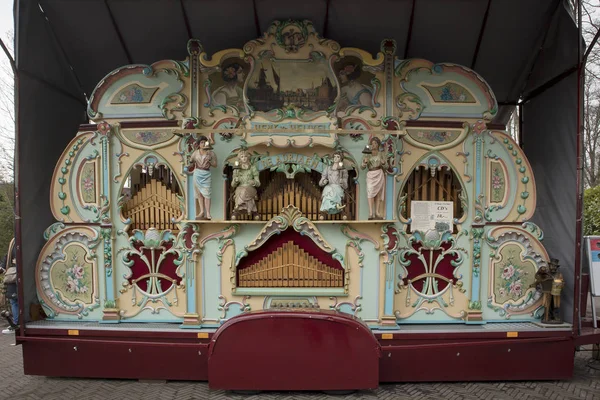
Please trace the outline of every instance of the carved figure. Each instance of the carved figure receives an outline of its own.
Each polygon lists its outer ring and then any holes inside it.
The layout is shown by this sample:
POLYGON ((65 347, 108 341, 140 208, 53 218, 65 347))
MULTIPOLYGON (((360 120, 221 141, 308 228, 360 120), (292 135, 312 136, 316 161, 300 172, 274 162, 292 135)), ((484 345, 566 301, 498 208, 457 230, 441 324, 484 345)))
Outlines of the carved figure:
POLYGON ((385 156, 380 150, 381 141, 378 137, 373 137, 363 151, 365 155, 362 160, 361 169, 368 169, 366 180, 367 186, 367 194, 369 209, 369 220, 379 219, 383 219, 384 213, 385 181, 385 174, 384 169, 387 163, 385 156))
POLYGON ((563 323, 562 319, 560 315, 560 299, 562 290, 564 287, 564 278, 562 274, 558 269, 560 267, 558 259, 552 258, 549 263, 550 269, 550 273, 553 279, 551 292, 553 303, 552 307, 553 315, 553 319, 554 323, 563 323))
POLYGON ((193 176, 194 188, 194 192, 196 204, 196 219, 203 220, 209 220, 212 218, 210 214, 211 196, 211 175, 210 168, 217 167, 217 158, 211 147, 210 142, 205 136, 201 136, 196 143, 197 147, 190 157, 190 162, 194 167, 193 176))
POLYGON ((226 84, 216 89, 212 94, 214 104, 221 106, 231 106, 240 109, 244 109, 243 94, 243 87, 245 76, 244 68, 239 63, 232 63, 222 68, 222 78, 225 83, 226 84))
POLYGON ((562 273, 558 271, 559 265, 559 260, 552 258, 548 264, 548 267, 542 266, 535 275, 535 282, 530 285, 530 287, 534 287, 538 286, 538 290, 541 290, 542 294, 542 302, 545 309, 544 318, 542 319, 542 323, 553 324, 562 323, 562 319, 560 316, 560 297, 564 284, 564 279, 562 273))
POLYGON ((292 30, 282 33, 282 37, 284 46, 286 52, 297 52, 299 48, 305 44, 305 39, 301 32, 292 30))
POLYGON ((330 166, 326 166, 322 174, 319 185, 324 187, 322 194, 320 208, 321 214, 319 219, 324 219, 326 214, 339 214, 344 208, 343 201, 345 198, 345 192, 348 188, 348 171, 344 168, 342 152, 335 152, 333 155, 333 164, 330 166))
POLYGON ((357 81, 361 74, 361 68, 359 64, 353 62, 349 62, 340 70, 339 75, 341 86, 341 96, 338 108, 340 110, 344 110, 351 106, 372 106, 372 97, 373 93, 371 88, 357 81))
POLYGON ((257 189, 260 185, 259 172, 256 166, 251 163, 250 159, 250 155, 247 151, 243 150, 238 154, 238 159, 235 163, 232 182, 232 188, 235 188, 234 200, 235 206, 232 219, 237 219, 241 212, 245 212, 257 221, 259 218, 257 211, 256 203, 257 197, 257 189))

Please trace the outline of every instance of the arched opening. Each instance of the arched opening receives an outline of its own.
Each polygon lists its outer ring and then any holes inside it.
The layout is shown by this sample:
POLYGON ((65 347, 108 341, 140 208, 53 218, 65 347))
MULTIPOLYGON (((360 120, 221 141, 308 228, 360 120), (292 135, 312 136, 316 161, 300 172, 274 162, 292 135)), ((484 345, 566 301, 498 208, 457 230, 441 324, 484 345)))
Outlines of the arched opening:
MULTIPOLYGON (((406 219, 410 218, 411 214, 413 201, 441 201, 453 203, 453 213, 454 219, 460 219, 463 215, 465 210, 461 204, 461 195, 463 188, 460 180, 450 166, 437 164, 439 165, 431 166, 418 165, 405 181, 399 198, 403 200, 403 205, 401 213, 402 217, 406 219)), ((455 234, 457 230, 455 226, 453 230, 455 234)))
MULTIPOLYGON (((312 220, 319 220, 321 216, 320 209, 323 189, 319 184, 322 175, 317 171, 313 170, 297 173, 290 177, 288 173, 266 169, 259 172, 261 185, 257 189, 257 197, 256 206, 260 221, 267 221, 280 214, 282 209, 288 205, 292 205, 299 209, 306 217, 312 220)), ((356 220, 356 172, 353 168, 348 173, 348 187, 344 197, 346 206, 341 213, 323 216, 325 220, 342 220, 345 215, 347 220, 356 220)), ((236 190, 227 185, 226 194, 227 199, 226 210, 228 219, 232 219, 235 203, 234 198, 236 190)), ((233 168, 229 166, 224 169, 229 183, 233 180, 233 168)), ((250 216, 244 213, 236 217, 239 220, 251 220, 250 216)))
POLYGON ((243 258, 237 269, 236 281, 239 288, 298 288, 302 287, 343 288, 345 283, 345 271, 342 265, 319 247, 308 237, 292 229, 288 229, 271 237, 258 249, 243 258))
POLYGON ((136 164, 131 170, 122 189, 122 214, 124 218, 131 220, 130 231, 136 229, 145 231, 153 227, 160 231, 168 229, 174 232, 178 232, 178 226, 172 220, 181 217, 182 213, 181 207, 183 195, 180 185, 172 171, 164 164, 157 165, 150 163, 136 164))

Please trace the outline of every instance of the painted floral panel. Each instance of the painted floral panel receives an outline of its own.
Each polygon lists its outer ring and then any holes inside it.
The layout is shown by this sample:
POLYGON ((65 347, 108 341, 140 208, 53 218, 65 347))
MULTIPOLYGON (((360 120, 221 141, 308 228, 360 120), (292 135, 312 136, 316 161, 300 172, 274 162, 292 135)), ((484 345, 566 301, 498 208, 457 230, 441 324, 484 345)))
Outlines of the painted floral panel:
POLYGON ((83 203, 96 203, 96 192, 95 181, 96 167, 95 162, 86 162, 82 168, 80 176, 80 190, 82 197, 83 203))
POLYGON ((449 82, 442 86, 437 87, 424 85, 423 86, 431 95, 435 102, 462 103, 476 103, 476 101, 472 94, 465 88, 460 85, 455 83, 449 82))
POLYGON ((491 192, 490 201, 493 203, 502 203, 504 199, 505 190, 506 186, 506 179, 504 171, 501 164, 497 162, 492 161, 490 164, 490 186, 491 192))
POLYGON ((87 251, 79 245, 75 244, 67 244, 62 252, 65 256, 64 260, 57 261, 51 268, 51 280, 53 288, 60 293, 62 299, 73 303, 78 302, 82 302, 85 304, 93 304, 94 281, 93 274, 93 264, 87 260, 87 251))
POLYGON ((124 137, 134 143, 142 145, 150 146, 165 142, 171 139, 174 136, 170 133, 165 131, 126 131, 122 133, 124 137))
POLYGON ((137 84, 131 84, 124 88, 114 96, 111 104, 139 104, 150 103, 152 99, 158 88, 144 88, 137 84))
POLYGON ((438 146, 444 144, 450 143, 455 140, 459 136, 460 132, 456 131, 425 130, 408 130, 408 135, 417 142, 432 146, 438 146))
POLYGON ((536 270, 535 264, 530 261, 521 259, 521 255, 524 251, 518 244, 510 243, 502 247, 499 251, 500 262, 494 262, 494 287, 495 303, 502 304, 508 301, 515 301, 523 297, 529 288, 529 285, 534 282, 536 270))

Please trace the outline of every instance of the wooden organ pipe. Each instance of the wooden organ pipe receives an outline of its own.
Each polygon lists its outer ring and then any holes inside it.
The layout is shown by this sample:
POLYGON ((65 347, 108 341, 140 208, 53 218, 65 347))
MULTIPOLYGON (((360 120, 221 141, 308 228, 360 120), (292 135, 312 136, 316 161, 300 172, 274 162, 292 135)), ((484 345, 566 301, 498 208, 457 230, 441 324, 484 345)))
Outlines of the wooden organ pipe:
POLYGON ((133 229, 146 230, 152 227, 161 230, 169 229, 175 232, 178 231, 177 225, 171 222, 173 218, 178 218, 181 213, 176 193, 157 179, 149 179, 143 187, 134 194, 132 198, 125 203, 123 209, 123 216, 132 220, 131 227, 133 229))
POLYGON ((331 267, 322 263, 317 259, 307 253, 292 241, 288 241, 257 262, 238 271, 238 287, 344 287, 344 270, 331 267))
POLYGON ((460 195, 461 186, 452 170, 448 168, 444 168, 435 171, 435 176, 431 176, 431 170, 422 168, 416 168, 408 178, 404 186, 403 192, 403 196, 406 195, 406 204, 404 217, 408 218, 411 214, 411 201, 449 201, 454 203, 454 216, 460 218, 463 212, 461 207, 459 193, 460 195))
MULTIPOLYGON (((273 173, 264 170, 261 174, 261 186, 258 191, 257 210, 261 221, 267 221, 280 214, 282 209, 289 205, 295 205, 307 218, 318 221, 320 214, 321 197, 323 188, 318 185, 320 174, 315 172, 298 174, 292 179, 288 179, 284 173, 273 173)), ((232 216, 235 206, 235 188, 230 188, 228 207, 228 214, 232 216)), ((349 220, 355 218, 355 208, 354 199, 349 197, 346 201, 349 220)), ((341 220, 341 214, 327 216, 328 220, 341 220)), ((249 220, 250 216, 245 213, 239 216, 239 220, 249 220)), ((350 177, 352 184, 347 193, 353 193, 355 185, 350 177)))

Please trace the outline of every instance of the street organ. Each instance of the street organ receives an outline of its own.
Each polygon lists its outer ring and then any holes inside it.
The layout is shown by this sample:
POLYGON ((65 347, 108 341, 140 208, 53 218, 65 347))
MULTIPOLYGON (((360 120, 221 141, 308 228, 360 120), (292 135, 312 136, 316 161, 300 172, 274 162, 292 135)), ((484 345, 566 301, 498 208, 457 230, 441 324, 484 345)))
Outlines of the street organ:
POLYGON ((189 56, 185 61, 159 61, 151 65, 127 65, 108 74, 90 96, 88 115, 93 124, 82 126, 57 162, 49 200, 56 222, 44 233, 47 240, 36 267, 37 294, 48 321, 63 322, 89 321, 101 324, 172 323, 183 329, 211 332, 236 316, 261 310, 275 312, 330 310, 351 315, 374 332, 396 332, 415 324, 434 325, 539 322, 544 313, 541 292, 533 285, 537 271, 549 261, 538 226, 530 222, 537 202, 533 171, 518 144, 503 130, 490 125, 498 106, 489 85, 475 72, 463 66, 417 59, 399 60, 392 40, 382 40, 380 52, 375 55, 319 37, 309 21, 275 21, 263 37, 248 42, 240 49, 225 49, 209 56, 195 39, 187 44, 189 56))

